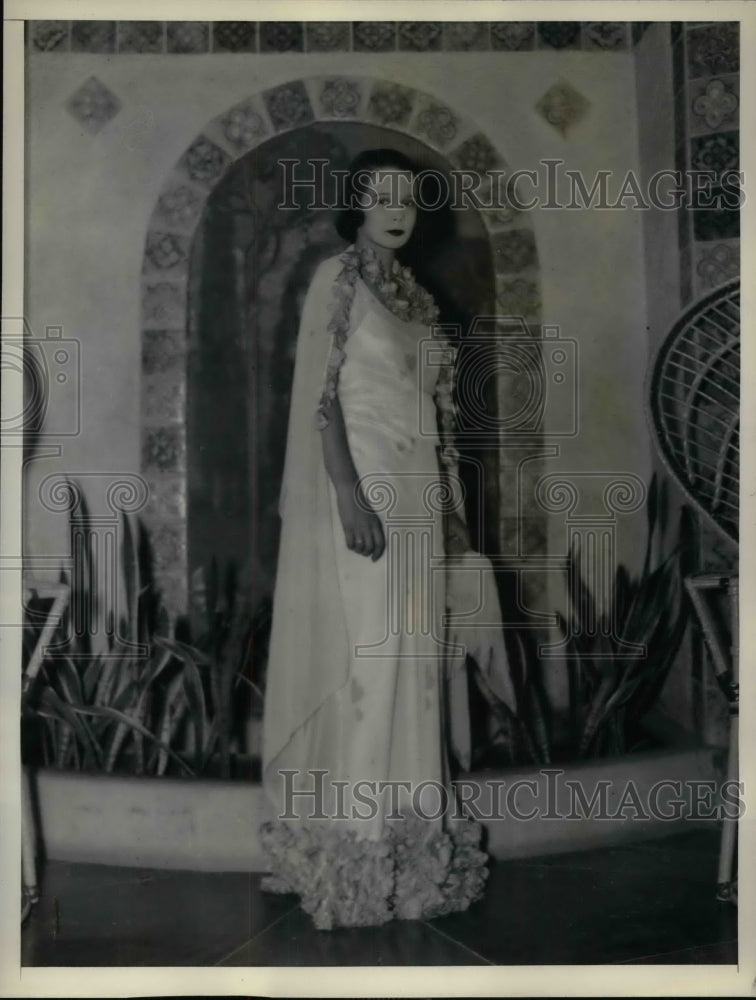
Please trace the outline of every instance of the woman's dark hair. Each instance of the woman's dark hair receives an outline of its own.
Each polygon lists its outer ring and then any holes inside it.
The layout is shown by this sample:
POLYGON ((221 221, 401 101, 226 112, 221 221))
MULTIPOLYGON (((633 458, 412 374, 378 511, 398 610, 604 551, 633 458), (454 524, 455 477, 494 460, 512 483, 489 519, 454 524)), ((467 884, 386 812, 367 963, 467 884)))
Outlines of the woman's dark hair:
POLYGON ((339 235, 349 243, 353 243, 364 218, 364 211, 354 206, 360 191, 354 182, 358 175, 379 170, 393 169, 418 174, 418 168, 414 162, 404 154, 392 148, 379 148, 364 151, 356 156, 350 165, 344 188, 346 203, 339 211, 336 217, 335 226, 339 235))

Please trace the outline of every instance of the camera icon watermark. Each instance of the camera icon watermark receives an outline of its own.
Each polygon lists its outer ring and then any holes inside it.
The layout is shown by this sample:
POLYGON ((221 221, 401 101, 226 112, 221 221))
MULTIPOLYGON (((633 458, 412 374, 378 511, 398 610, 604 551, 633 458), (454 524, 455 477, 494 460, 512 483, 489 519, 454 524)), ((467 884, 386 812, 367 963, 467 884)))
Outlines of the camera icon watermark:
MULTIPOLYGON (((538 333, 532 333, 522 316, 481 315, 474 318, 464 336, 461 325, 438 325, 418 344, 420 370, 439 369, 452 365, 456 423, 455 434, 458 444, 467 447, 489 447, 500 444, 503 437, 514 439, 566 439, 578 434, 579 365, 577 340, 563 337, 558 325, 543 325, 538 333)), ((434 415, 421 405, 418 416, 419 434, 429 436, 437 434, 434 415)))
POLYGON ((3 317, 2 322, 2 368, 19 373, 23 380, 23 398, 21 407, 15 412, 4 413, 0 422, 0 435, 7 440, 30 433, 43 433, 48 438, 78 436, 81 424, 80 399, 81 377, 80 344, 77 339, 65 337, 62 326, 46 326, 44 337, 36 337, 24 317, 3 317))

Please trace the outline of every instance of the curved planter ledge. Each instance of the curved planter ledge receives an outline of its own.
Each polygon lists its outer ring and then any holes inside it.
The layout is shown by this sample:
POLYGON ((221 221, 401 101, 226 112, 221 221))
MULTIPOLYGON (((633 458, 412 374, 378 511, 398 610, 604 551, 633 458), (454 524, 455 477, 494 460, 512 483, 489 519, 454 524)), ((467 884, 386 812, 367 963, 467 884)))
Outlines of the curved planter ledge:
MULTIPOLYGON (((41 846, 49 859, 128 866, 213 871, 264 871, 265 864, 256 832, 263 815, 263 792, 259 783, 90 775, 41 769, 32 776, 41 846)), ((689 789, 691 782, 718 781, 722 777, 716 765, 717 749, 669 750, 546 768, 487 771, 463 776, 460 780, 480 788, 476 804, 485 817, 491 814, 491 801, 504 801, 503 818, 481 819, 487 830, 487 849, 497 858, 520 858, 621 844, 683 832, 712 819, 635 819, 630 805, 624 818, 547 818, 546 813, 564 816, 573 811, 575 796, 566 783, 578 783, 587 802, 604 782, 607 812, 615 815, 631 782, 640 803, 648 803, 652 788, 662 782, 680 782, 689 789), (520 781, 514 806, 524 814, 537 808, 539 817, 525 821, 513 818, 507 808, 507 788, 520 781)), ((657 798, 661 809, 671 814, 676 790, 668 785, 657 798)))

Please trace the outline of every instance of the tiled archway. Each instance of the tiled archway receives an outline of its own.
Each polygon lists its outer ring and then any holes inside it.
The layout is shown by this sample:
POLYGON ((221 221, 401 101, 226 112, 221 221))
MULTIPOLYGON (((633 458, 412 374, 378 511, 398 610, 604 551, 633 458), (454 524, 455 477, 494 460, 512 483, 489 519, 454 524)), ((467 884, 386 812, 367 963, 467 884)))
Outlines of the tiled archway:
MULTIPOLYGON (((154 549, 156 579, 173 614, 188 610, 187 524, 187 448, 185 419, 189 260, 193 236, 210 193, 232 163, 273 136, 318 121, 352 121, 370 123, 406 133, 445 155, 454 165, 481 173, 508 168, 503 156, 472 121, 426 93, 380 79, 355 76, 322 76, 295 80, 254 95, 214 118, 190 145, 167 178, 152 215, 146 239, 142 279, 142 472, 150 487, 150 503, 144 515, 154 549)), ((496 276, 497 314, 522 317, 531 329, 540 323, 540 282, 535 242, 527 216, 510 209, 482 211, 489 232, 496 276)), ((502 510, 501 553, 542 551, 546 531, 542 515, 523 516, 515 502, 502 510)), ((523 458, 521 451, 501 448, 501 474, 511 484, 511 469, 523 458)), ((536 461, 526 467, 535 475, 536 461)))

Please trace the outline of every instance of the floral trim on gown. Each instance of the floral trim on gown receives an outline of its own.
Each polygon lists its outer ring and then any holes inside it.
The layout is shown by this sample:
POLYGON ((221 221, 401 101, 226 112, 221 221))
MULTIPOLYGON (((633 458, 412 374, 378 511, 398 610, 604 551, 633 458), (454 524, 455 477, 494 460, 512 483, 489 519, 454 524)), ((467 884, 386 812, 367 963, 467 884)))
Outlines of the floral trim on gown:
POLYGON ((460 821, 450 832, 432 828, 429 821, 413 815, 399 820, 387 820, 385 834, 378 840, 358 839, 354 830, 339 831, 333 824, 292 827, 282 822, 267 822, 260 827, 261 841, 274 873, 263 878, 261 889, 275 893, 298 893, 302 909, 311 916, 317 929, 379 925, 394 919, 432 918, 464 910, 483 895, 488 875, 487 856, 479 847, 483 827, 473 820, 460 821))
MULTIPOLYGON (((447 825, 407 812, 401 817, 386 817, 379 837, 358 837, 356 829, 338 821, 312 822, 275 820, 262 823, 259 832, 269 871, 260 885, 265 892, 298 894, 301 906, 318 929, 380 925, 395 919, 423 919, 464 910, 483 895, 488 875, 488 856, 480 847, 483 827, 471 819, 456 819, 447 825)), ((438 311, 431 295, 416 282, 410 270, 394 262, 388 274, 372 251, 351 247, 339 256, 341 267, 332 288, 333 304, 329 325, 330 345, 313 426, 320 431, 329 424, 331 406, 337 394, 356 282, 360 278, 376 298, 401 321, 429 326, 438 321, 438 311)), ((444 338, 440 339, 443 352, 434 398, 439 416, 440 446, 438 454, 442 467, 454 471, 459 455, 454 445, 455 412, 453 390, 456 349, 444 338)))

